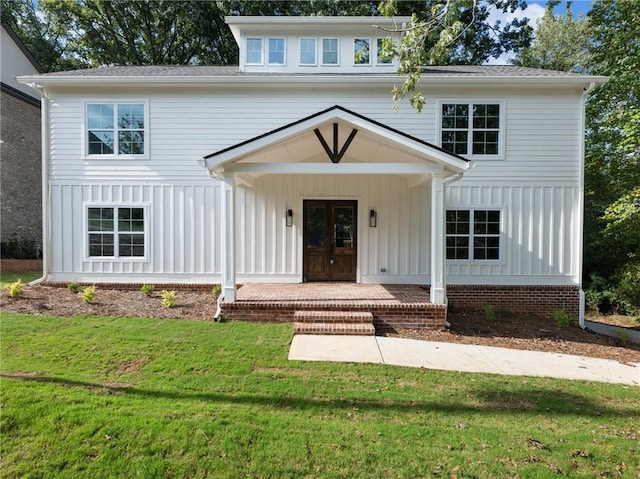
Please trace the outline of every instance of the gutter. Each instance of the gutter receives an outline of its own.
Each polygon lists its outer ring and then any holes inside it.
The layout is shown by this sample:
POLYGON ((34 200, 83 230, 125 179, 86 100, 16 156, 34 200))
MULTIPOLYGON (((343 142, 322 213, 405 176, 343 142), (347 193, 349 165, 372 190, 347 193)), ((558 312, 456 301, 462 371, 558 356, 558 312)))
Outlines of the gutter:
POLYGON ((43 270, 42 277, 29 283, 29 285, 36 285, 49 279, 50 245, 49 241, 50 235, 50 227, 51 221, 49 205, 50 204, 49 197, 50 193, 48 177, 49 175, 48 153, 49 111, 49 98, 43 86, 36 83, 32 83, 28 85, 35 90, 40 97, 41 105, 41 139, 42 161, 42 237, 43 270))
POLYGON ((579 323, 579 327, 584 330, 588 328, 585 323, 586 299, 583 289, 583 273, 584 231, 584 188, 585 166, 586 103, 587 97, 597 86, 595 82, 591 82, 583 91, 581 96, 580 131, 580 158, 579 187, 578 218, 579 222, 580 240, 578 243, 577 260, 577 278, 579 286, 579 313, 578 317, 579 323))

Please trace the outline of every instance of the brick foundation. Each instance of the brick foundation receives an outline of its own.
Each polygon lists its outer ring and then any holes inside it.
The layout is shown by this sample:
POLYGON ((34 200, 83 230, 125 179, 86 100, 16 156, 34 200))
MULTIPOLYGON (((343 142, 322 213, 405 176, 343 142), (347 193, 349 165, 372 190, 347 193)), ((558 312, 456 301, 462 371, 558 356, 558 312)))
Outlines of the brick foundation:
POLYGON ((579 288, 575 286, 498 286, 476 285, 448 285, 447 294, 450 309, 455 311, 464 310, 483 310, 486 305, 491 305, 497 308, 502 308, 512 313, 539 316, 551 316, 555 310, 563 310, 577 319, 579 314, 579 288))

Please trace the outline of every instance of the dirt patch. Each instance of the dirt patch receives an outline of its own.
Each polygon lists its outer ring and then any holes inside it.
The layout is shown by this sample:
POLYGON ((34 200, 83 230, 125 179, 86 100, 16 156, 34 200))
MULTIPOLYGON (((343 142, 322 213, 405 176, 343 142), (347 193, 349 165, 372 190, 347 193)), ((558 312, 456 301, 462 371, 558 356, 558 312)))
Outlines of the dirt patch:
POLYGON ((42 271, 42 259, 33 259, 29 260, 19 259, 8 259, 4 258, 0 260, 0 271, 7 272, 18 273, 38 271, 42 271))
MULTIPOLYGON (((545 319, 525 316, 506 316, 488 320, 482 312, 455 312, 449 314, 450 328, 445 331, 427 331, 406 329, 383 332, 387 335, 425 340, 485 345, 525 350, 536 350, 611 359, 625 363, 640 362, 640 345, 622 342, 618 339, 583 331, 576 325, 565 328, 559 327, 552 318, 545 319)), ((65 288, 36 285, 24 287, 24 297, 11 300, 4 291, 0 292, 0 310, 18 313, 63 316, 94 316, 170 318, 201 321, 212 320, 215 312, 215 298, 208 292, 178 291, 176 305, 169 309, 162 307, 160 295, 156 293, 148 297, 137 290, 118 290, 98 288, 94 301, 88 305, 76 294, 65 288)), ((137 363, 122 366, 136 368, 142 365, 137 363)))

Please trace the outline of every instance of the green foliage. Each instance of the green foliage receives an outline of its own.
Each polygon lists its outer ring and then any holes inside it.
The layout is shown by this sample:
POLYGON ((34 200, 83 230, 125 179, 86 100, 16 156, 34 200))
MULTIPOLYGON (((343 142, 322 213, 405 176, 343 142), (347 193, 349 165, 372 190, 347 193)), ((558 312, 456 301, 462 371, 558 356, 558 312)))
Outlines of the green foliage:
POLYGON ((570 326, 574 323, 574 319, 567 311, 563 310, 557 310, 553 312, 553 317, 557 325, 562 328, 566 328, 570 326))
POLYGON ((15 299, 23 296, 24 292, 23 289, 24 285, 20 278, 18 280, 5 286, 5 289, 8 293, 9 297, 15 299))
POLYGON ((96 293, 96 289, 97 289, 95 285, 91 285, 91 286, 84 287, 78 294, 79 296, 85 303, 90 304, 93 300, 95 297, 96 293))
POLYGON ((623 307, 625 313, 640 316, 640 261, 635 261, 626 264, 615 277, 616 283, 616 295, 623 307))
POLYGON ((152 284, 143 284, 141 287, 141 291, 144 295, 148 297, 154 292, 155 288, 156 287, 152 284))
POLYGON ((39 249, 36 241, 13 238, 7 242, 3 242, 1 245, 1 255, 3 258, 24 259, 36 259, 39 255, 39 249))
POLYGON ((175 304, 177 297, 177 292, 175 291, 171 291, 163 290, 161 293, 161 302, 163 307, 168 309, 172 308, 175 304))
MULTIPOLYGON (((469 64, 481 64, 492 57, 496 58, 506 51, 519 49, 529 45, 532 31, 526 20, 517 18, 504 25, 498 24, 490 25, 487 20, 492 10, 497 9, 513 13, 524 6, 517 0, 480 0, 473 2, 466 0, 451 0, 445 3, 434 0, 429 0, 421 6, 412 10, 412 19, 409 25, 402 29, 403 35, 400 45, 395 47, 393 54, 398 57, 399 65, 398 73, 405 76, 405 80, 391 90, 396 110, 403 98, 408 97, 411 105, 417 112, 421 111, 425 103, 424 96, 417 88, 424 65, 469 64)), ((379 11, 386 16, 402 15, 404 3, 396 0, 386 0, 380 4, 379 11)))
POLYGON ((80 285, 75 281, 73 281, 67 284, 67 289, 73 293, 77 293, 79 291, 80 285))
POLYGON ((221 285, 217 284, 213 286, 212 289, 211 293, 214 298, 218 298, 220 296, 222 289, 221 290, 221 285))
POLYGON ((484 311, 485 319, 488 321, 495 321, 496 317, 495 309, 493 305, 489 304, 485 304, 487 305, 484 305, 484 311))
POLYGON ((529 67, 580 73, 587 71, 590 59, 590 37, 589 22, 581 16, 576 20, 571 9, 571 2, 567 3, 565 15, 557 15, 553 14, 553 8, 559 4, 559 0, 554 0, 547 4, 543 18, 538 21, 535 36, 530 46, 522 49, 511 62, 516 65, 529 67))

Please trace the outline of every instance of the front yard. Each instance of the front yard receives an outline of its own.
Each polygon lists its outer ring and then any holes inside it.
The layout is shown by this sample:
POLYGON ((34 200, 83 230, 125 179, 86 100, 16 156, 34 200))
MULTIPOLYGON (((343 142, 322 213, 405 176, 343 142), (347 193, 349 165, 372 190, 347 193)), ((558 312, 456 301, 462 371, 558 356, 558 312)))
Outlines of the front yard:
POLYGON ((292 325, 217 323, 185 320, 90 317, 63 318, 2 313, 2 380, 1 452, 3 477, 378 477, 638 477, 640 473, 640 392, 638 388, 557 380, 449 373, 375 365, 290 362, 286 360, 292 325))

